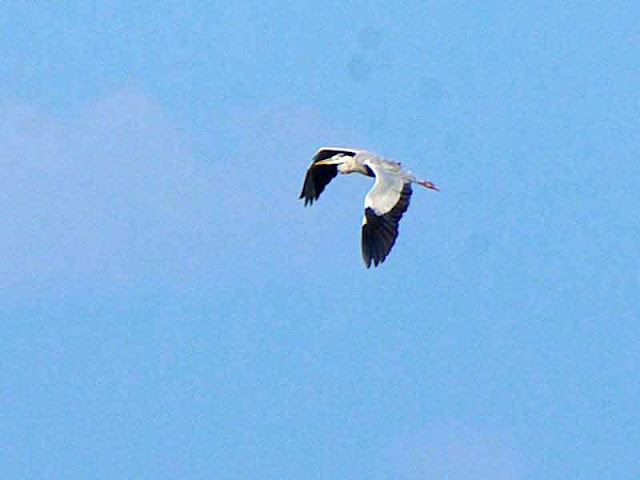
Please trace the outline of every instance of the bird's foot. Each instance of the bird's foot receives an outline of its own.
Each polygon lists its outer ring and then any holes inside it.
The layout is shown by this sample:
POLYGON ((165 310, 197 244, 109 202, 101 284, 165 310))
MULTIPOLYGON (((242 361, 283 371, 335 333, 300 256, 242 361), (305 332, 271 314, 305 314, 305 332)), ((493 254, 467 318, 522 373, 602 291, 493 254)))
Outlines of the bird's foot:
POLYGON ((420 180, 418 183, 424 187, 427 188, 437 191, 439 191, 439 189, 436 185, 429 181, 424 180, 420 180))

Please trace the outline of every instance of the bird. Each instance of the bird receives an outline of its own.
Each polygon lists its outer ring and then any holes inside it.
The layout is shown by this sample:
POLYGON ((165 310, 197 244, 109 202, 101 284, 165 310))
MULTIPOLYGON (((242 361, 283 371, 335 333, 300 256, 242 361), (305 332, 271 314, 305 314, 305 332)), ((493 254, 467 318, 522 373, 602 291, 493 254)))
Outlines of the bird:
POLYGON ((339 147, 321 147, 315 154, 307 170, 299 199, 304 199, 304 206, 311 206, 319 197, 325 188, 338 173, 345 174, 358 173, 375 178, 375 183, 365 198, 361 237, 361 249, 365 267, 370 269, 372 262, 375 268, 386 259, 397 239, 399 222, 409 205, 412 192, 411 184, 414 183, 432 190, 439 191, 438 187, 432 182, 416 178, 413 173, 404 169, 401 163, 389 160, 367 150, 339 147))

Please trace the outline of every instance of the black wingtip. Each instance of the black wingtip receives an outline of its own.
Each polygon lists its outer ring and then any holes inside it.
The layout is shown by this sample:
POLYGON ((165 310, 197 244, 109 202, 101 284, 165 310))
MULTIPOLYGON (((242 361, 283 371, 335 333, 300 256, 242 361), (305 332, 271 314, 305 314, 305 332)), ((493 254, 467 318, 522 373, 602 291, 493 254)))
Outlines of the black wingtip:
POLYGON ((312 165, 308 170, 306 174, 300 198, 305 198, 305 205, 312 205, 314 201, 318 199, 320 195, 324 190, 326 186, 337 174, 337 165, 330 165, 314 166, 312 165))
POLYGON ((373 261, 374 268, 383 263, 392 249, 398 236, 398 230, 399 222, 408 207, 412 191, 409 183, 406 183, 402 191, 400 198, 394 207, 388 212, 382 215, 377 215, 374 210, 368 207, 365 210, 365 221, 362 227, 362 253, 365 264, 368 269, 373 261))

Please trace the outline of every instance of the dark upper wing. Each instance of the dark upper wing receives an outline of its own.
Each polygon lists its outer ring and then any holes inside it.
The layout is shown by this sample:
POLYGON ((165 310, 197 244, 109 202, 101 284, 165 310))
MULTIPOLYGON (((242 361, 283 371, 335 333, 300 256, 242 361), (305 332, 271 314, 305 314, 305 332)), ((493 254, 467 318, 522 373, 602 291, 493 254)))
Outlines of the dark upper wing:
POLYGON ((338 173, 338 164, 321 165, 317 165, 317 163, 324 160, 328 160, 336 156, 354 156, 356 152, 348 149, 326 148, 322 148, 315 155, 310 166, 307 170, 302 190, 299 198, 304 198, 305 205, 313 203, 320 195, 328 184, 338 173))
POLYGON ((337 174, 337 165, 327 165, 315 166, 311 165, 306 173, 304 184, 299 198, 304 198, 306 207, 307 204, 312 204, 320 195, 327 185, 337 174))
POLYGON ((409 205, 412 192, 411 185, 398 176, 372 168, 376 174, 376 183, 367 196, 365 203, 365 214, 362 229, 362 254, 365 265, 369 268, 373 262, 375 267, 384 261, 395 243, 398 235, 398 224, 409 205))

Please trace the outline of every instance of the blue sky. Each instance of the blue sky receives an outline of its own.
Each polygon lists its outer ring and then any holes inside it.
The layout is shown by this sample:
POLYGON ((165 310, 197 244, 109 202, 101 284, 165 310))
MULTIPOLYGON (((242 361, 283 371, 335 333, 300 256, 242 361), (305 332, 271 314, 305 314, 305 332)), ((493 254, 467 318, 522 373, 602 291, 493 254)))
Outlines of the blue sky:
POLYGON ((327 2, 208 4, 197 2, 69 2, 54 8, 49 1, 0 6, 0 218, 0 313, 5 329, 0 344, 0 470, 3 478, 194 479, 631 479, 640 476, 640 223, 637 218, 640 138, 640 9, 635 2, 327 2), (310 210, 297 199, 306 167, 316 148, 326 144, 365 147, 401 162, 441 187, 442 192, 416 191, 390 258, 379 269, 364 269, 359 250, 362 203, 370 181, 354 176, 337 179, 310 210))

